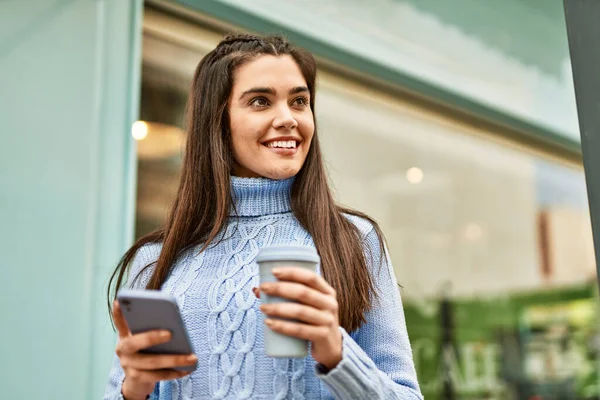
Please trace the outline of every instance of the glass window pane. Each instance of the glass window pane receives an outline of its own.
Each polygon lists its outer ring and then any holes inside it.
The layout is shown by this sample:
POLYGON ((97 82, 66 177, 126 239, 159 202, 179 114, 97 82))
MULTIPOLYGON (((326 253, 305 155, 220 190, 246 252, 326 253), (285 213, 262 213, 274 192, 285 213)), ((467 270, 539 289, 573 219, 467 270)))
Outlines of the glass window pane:
MULTIPOLYGON (((318 129, 333 187, 340 202, 375 217, 385 233, 404 300, 405 311, 420 383, 425 397, 438 397, 444 389, 444 376, 450 376, 450 385, 460 399, 485 399, 530 398, 534 395, 549 399, 587 398, 597 393, 596 358, 597 349, 595 265, 584 178, 582 168, 521 148, 463 121, 442 116, 400 99, 346 80, 330 71, 322 71, 317 98, 318 129)), ((196 27, 187 47, 155 34, 145 34, 141 115, 148 130, 139 143, 137 235, 141 236, 162 224, 176 190, 185 135, 182 129, 186 97, 195 65, 219 36, 196 27)))

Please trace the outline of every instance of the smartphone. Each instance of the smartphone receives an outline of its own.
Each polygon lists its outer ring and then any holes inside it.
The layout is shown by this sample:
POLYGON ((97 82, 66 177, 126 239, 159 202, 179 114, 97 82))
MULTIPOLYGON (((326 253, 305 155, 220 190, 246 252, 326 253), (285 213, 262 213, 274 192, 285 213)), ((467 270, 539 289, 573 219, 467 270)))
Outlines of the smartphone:
MULTIPOLYGON (((167 330, 171 332, 171 338, 169 342, 157 345, 141 350, 140 353, 161 354, 187 354, 194 353, 191 342, 188 335, 178 306, 174 297, 164 292, 153 290, 139 290, 121 289, 116 296, 124 317, 132 334, 144 332, 151 330, 167 330)), ((197 363, 194 365, 173 368, 182 371, 194 371, 197 367, 197 363)))

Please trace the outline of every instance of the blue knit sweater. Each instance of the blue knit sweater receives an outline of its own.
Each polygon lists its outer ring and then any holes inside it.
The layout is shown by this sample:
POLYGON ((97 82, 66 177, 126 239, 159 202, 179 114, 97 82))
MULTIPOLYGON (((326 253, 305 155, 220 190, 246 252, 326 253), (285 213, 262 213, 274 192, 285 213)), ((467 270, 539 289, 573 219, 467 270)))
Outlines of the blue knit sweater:
MULTIPOLYGON (((299 223, 291 212, 290 193, 293 178, 281 181, 232 177, 232 191, 235 207, 221 242, 199 254, 196 248, 179 258, 162 289, 174 295, 178 302, 198 360, 198 369, 186 378, 158 383, 150 399, 265 399, 422 399, 415 372, 398 286, 388 256, 380 254, 377 236, 371 224, 360 218, 348 216, 361 232, 365 249, 370 245, 374 262, 370 267, 381 298, 366 315, 367 322, 356 331, 348 333, 342 328, 343 344, 343 358, 335 368, 326 373, 310 356, 299 359, 274 359, 264 355, 263 316, 258 307, 260 303, 250 289, 259 286, 258 268, 255 259, 260 248, 272 244, 296 244, 314 246, 311 236, 299 223), (377 267, 382 260, 382 269, 377 267)), ((124 374, 115 355, 104 400, 124 399, 120 394, 124 374)), ((134 259, 129 276, 134 277, 143 266, 157 260, 161 247, 159 243, 141 248, 134 259)), ((133 286, 143 287, 150 276, 147 271, 133 286)))

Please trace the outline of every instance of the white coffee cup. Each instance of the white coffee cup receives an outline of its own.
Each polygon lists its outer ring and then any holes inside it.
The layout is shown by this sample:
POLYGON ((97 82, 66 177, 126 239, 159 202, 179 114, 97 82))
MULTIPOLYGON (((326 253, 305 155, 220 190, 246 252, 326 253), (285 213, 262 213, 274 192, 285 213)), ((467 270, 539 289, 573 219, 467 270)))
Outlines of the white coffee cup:
MULTIPOLYGON (((305 246, 271 246, 260 249, 256 260, 259 266, 260 276, 260 283, 273 282, 278 281, 271 272, 273 268, 297 267, 306 268, 316 272, 320 258, 314 247, 305 246)), ((308 354, 308 341, 274 332, 268 326, 264 325, 265 348, 267 356, 291 358, 296 357, 306 357, 308 354)), ((296 302, 286 299, 267 295, 261 291, 261 302, 264 304, 269 304, 285 302, 296 302)))

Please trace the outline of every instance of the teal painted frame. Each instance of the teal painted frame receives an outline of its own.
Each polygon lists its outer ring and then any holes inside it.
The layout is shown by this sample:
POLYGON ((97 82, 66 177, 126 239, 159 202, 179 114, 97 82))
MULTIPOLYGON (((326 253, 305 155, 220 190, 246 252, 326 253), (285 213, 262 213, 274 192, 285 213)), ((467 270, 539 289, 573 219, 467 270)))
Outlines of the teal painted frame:
POLYGON ((103 397, 117 339, 109 320, 106 298, 107 281, 122 255, 132 243, 135 217, 136 167, 136 146, 130 127, 139 115, 143 0, 51 0, 34 7, 26 1, 0 3, 0 38, 0 68, 4 77, 0 98, 4 128, 3 144, 0 148, 0 183, 5 190, 0 194, 0 241, 4 244, 2 266, 5 279, 2 313, 6 330, 0 352, 4 366, 0 380, 3 398, 93 399, 103 397))
POLYGON ((285 34, 290 40, 312 52, 319 57, 349 68, 365 75, 374 77, 393 86, 412 93, 427 100, 491 123, 515 131, 523 138, 555 148, 578 158, 581 154, 581 144, 575 140, 570 139, 566 133, 546 127, 512 115, 441 87, 361 56, 336 47, 315 37, 308 36, 288 27, 258 15, 248 13, 234 6, 219 1, 209 0, 167 0, 166 3, 178 4, 187 8, 240 27, 246 30, 267 33, 278 33, 285 34))
POLYGON ((96 85, 99 93, 94 116, 96 123, 95 140, 99 150, 95 162, 97 168, 94 183, 94 204, 91 211, 95 229, 90 238, 93 259, 90 288, 90 360, 87 387, 90 398, 96 398, 104 392, 108 370, 113 358, 113 351, 115 342, 115 332, 109 320, 106 298, 108 280, 119 259, 132 244, 134 240, 136 198, 137 188, 137 144, 130 134, 132 125, 139 117, 141 86, 143 5, 143 0, 117 1, 100 1, 97 8, 102 11, 98 24, 99 33, 96 38, 98 51, 102 53, 105 65, 122 63, 124 68, 116 72, 103 67, 96 71, 96 85), (127 27, 126 36, 112 29, 112 24, 127 27), (104 221, 122 221, 122 225, 117 228, 107 225, 104 221), (109 178, 115 175, 115 163, 122 174, 118 181, 109 178), (119 85, 107 85, 118 76, 119 85), (114 193, 118 193, 118 202, 116 202, 114 193), (113 121, 118 114, 120 121, 113 121))

